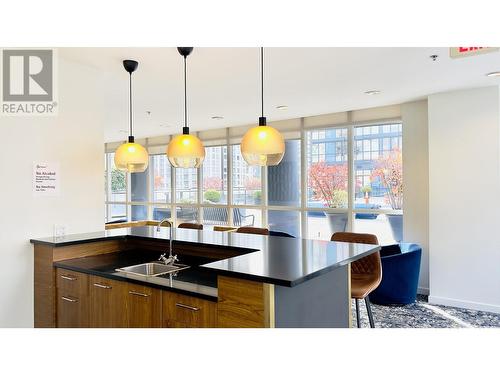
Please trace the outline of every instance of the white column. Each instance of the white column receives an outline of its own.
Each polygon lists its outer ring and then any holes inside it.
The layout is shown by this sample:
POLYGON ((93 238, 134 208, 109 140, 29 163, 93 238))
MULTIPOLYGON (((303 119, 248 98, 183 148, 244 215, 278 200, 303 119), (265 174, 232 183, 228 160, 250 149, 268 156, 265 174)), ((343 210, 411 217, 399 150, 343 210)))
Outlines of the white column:
POLYGON ((500 92, 498 86, 492 86, 437 94, 429 96, 429 198, 430 302, 496 312, 500 312, 500 92))
POLYGON ((404 242, 411 242, 419 244, 422 248, 422 254, 418 292, 422 294, 429 294, 429 183, 428 144, 428 119, 427 100, 401 104, 401 114, 403 126, 403 148, 404 203, 403 236, 404 242))

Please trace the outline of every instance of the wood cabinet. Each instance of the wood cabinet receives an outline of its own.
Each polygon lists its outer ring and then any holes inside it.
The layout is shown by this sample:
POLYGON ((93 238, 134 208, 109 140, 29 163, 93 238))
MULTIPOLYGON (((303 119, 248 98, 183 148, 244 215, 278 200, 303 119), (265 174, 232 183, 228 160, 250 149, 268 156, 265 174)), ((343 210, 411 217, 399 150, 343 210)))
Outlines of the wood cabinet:
POLYGON ((216 303, 194 297, 179 294, 171 292, 162 291, 163 317, 163 327, 170 328, 213 328, 217 326, 216 317, 216 303))
POLYGON ((131 328, 162 328, 162 318, 161 290, 145 286, 128 283, 126 283, 127 326, 131 328))
POLYGON ((269 284, 223 276, 218 276, 218 295, 217 312, 218 328, 269 328, 274 327, 274 286, 269 284))
POLYGON ((152 287, 75 272, 57 268, 56 272, 57 300, 57 327, 68 328, 88 327, 95 328, 162 328, 208 328, 217 327, 217 303, 194 297, 162 290, 152 287))
POLYGON ((88 275, 71 271, 67 271, 63 269, 57 269, 56 275, 57 297, 56 305, 57 323, 57 327, 64 328, 82 328, 89 327, 89 306, 88 283, 88 275))
POLYGON ((89 281, 90 309, 90 326, 94 328, 126 328, 128 323, 127 314, 127 283, 100 277, 96 276, 90 276, 89 281))

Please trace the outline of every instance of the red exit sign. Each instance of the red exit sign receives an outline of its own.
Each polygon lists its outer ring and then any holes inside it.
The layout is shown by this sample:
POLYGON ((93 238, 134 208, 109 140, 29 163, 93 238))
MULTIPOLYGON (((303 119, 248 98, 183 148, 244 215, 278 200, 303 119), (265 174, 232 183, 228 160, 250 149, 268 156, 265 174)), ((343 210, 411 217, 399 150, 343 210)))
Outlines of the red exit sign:
POLYGON ((499 50, 499 48, 497 47, 451 47, 450 50, 450 57, 453 58, 457 58, 464 57, 473 56, 486 53, 495 52, 499 50))

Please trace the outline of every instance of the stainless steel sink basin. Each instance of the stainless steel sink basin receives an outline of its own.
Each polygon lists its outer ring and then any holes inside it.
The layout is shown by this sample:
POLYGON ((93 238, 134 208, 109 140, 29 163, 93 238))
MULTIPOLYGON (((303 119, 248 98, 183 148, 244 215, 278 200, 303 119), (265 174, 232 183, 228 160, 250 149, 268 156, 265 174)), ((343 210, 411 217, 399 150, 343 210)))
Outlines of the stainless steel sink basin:
POLYGON ((181 264, 168 265, 158 262, 151 262, 149 263, 145 263, 116 269, 116 271, 134 275, 145 276, 153 277, 175 272, 188 268, 189 266, 181 264))

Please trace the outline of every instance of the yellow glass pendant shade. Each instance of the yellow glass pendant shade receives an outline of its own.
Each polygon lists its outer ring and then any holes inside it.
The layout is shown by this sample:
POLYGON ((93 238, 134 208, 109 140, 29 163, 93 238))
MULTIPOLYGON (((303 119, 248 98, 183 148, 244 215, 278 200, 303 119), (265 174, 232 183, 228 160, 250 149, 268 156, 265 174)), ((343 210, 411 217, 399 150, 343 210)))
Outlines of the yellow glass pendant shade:
POLYGON ((132 73, 138 68, 138 62, 134 60, 123 60, 123 65, 125 69, 129 74, 129 108, 130 112, 129 116, 130 126, 130 134, 127 142, 123 144, 115 151, 114 162, 117 169, 131 173, 138 173, 143 172, 147 169, 149 161, 149 155, 145 148, 141 145, 134 142, 133 129, 132 80, 132 73))
POLYGON ((127 171, 131 173, 136 173, 143 172, 147 169, 149 160, 148 154, 146 150, 142 145, 132 142, 128 142, 121 145, 115 152, 114 160, 116 168, 120 170, 127 171))
POLYGON ((167 156, 172 166, 179 168, 197 168, 201 166, 205 157, 205 150, 203 144, 196 136, 189 134, 182 134, 174 137, 168 145, 167 148, 167 156))
POLYGON ((285 152, 285 146, 284 139, 280 132, 269 126, 266 125, 262 126, 256 126, 247 131, 242 140, 241 145, 241 152, 244 159, 249 165, 268 166, 278 165, 281 161, 285 152))

